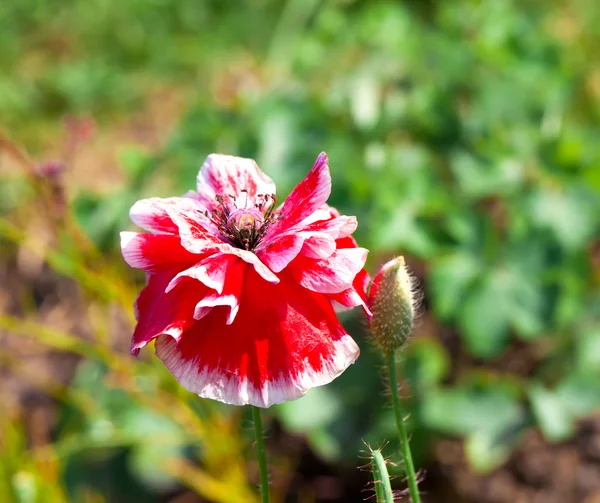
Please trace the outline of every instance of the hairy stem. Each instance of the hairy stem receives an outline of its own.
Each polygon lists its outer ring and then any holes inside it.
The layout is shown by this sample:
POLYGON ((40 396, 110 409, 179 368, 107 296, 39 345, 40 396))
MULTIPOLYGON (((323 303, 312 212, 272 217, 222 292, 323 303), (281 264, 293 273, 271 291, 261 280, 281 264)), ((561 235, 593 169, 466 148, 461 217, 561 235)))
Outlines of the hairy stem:
POLYGON ((380 450, 376 449, 371 452, 373 458, 372 465, 374 485, 377 503, 394 503, 394 499, 388 472, 385 460, 380 450))
POLYGON ((399 437, 401 451, 408 480, 409 492, 411 499, 413 503, 421 503, 413 461, 401 407, 400 399, 398 391, 398 384, 396 370, 396 363, 395 352, 391 351, 386 355, 386 362, 388 373, 392 399, 392 404, 394 411, 399 437))

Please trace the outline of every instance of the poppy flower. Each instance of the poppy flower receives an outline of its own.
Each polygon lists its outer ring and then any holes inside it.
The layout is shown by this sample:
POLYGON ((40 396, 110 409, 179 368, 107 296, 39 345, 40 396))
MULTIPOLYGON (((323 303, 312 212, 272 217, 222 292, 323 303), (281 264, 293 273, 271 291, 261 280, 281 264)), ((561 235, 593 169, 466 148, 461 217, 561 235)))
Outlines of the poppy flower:
POLYGON ((360 305, 367 311, 365 290, 370 279, 363 268, 368 251, 358 247, 351 235, 358 225, 355 216, 343 216, 326 204, 332 188, 326 153, 321 153, 307 176, 280 207, 276 207, 275 186, 253 160, 217 154, 208 156, 197 178, 197 192, 189 192, 182 197, 145 199, 135 203, 130 212, 131 221, 151 233, 122 232, 121 243, 124 259, 130 266, 147 271, 147 283, 135 304, 137 324, 130 349, 134 355, 155 338, 155 353, 185 388, 201 396, 236 405, 250 404, 263 407, 299 398, 312 387, 329 383, 358 358, 359 348, 337 319, 334 307, 348 308, 360 305))

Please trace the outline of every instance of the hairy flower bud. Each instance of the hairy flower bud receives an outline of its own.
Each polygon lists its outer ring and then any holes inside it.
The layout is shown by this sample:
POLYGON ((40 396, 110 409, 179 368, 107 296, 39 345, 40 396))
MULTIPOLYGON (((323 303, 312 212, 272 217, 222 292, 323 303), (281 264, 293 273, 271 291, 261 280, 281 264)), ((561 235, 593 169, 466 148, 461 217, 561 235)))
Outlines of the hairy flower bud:
POLYGON ((415 281, 410 275, 405 264, 404 258, 400 256, 386 263, 380 270, 374 280, 369 293, 368 302, 372 315, 370 325, 373 342, 378 348, 387 353, 398 349, 405 343, 411 332, 415 315, 415 281))

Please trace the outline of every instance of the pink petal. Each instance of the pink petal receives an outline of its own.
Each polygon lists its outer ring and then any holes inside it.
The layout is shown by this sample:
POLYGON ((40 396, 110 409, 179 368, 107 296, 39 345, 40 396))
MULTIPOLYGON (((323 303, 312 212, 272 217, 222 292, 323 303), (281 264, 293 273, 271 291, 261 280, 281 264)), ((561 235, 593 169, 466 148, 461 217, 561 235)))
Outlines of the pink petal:
POLYGON ((149 234, 130 232, 121 232, 121 242, 122 254, 126 262, 132 267, 144 270, 150 273, 164 271, 177 267, 184 268, 201 259, 200 256, 196 255, 190 253, 182 247, 178 236, 170 234, 149 234))
POLYGON ((176 290, 171 292, 165 292, 168 284, 175 273, 171 271, 150 275, 147 284, 138 297, 135 304, 136 318, 138 322, 135 329, 131 346, 132 353, 137 355, 139 349, 145 346, 152 340, 162 334, 178 339, 186 329, 190 328, 196 322, 193 318, 194 308, 197 302, 208 293, 208 289, 203 285, 189 280, 176 290))
POLYGON ((238 207, 253 207, 257 201, 257 195, 275 195, 275 185, 272 180, 261 171, 254 160, 226 155, 216 154, 211 154, 206 159, 197 177, 198 199, 203 206, 210 212, 216 207, 216 196, 220 195, 226 198, 235 197, 238 207))
POLYGON ((160 337, 156 344, 156 353, 184 387, 200 396, 238 405, 250 404, 263 407, 298 398, 312 387, 328 383, 354 362, 359 353, 358 347, 339 323, 327 297, 304 289, 290 279, 274 285, 253 274, 245 283, 241 305, 234 322, 227 326, 224 313, 215 309, 201 319, 177 341, 169 337, 160 337))
POLYGON ((290 265, 289 270, 298 283, 309 290, 322 293, 339 293, 351 287, 355 277, 364 266, 368 252, 365 248, 347 248, 339 249, 327 259, 315 261, 301 256, 297 257, 290 265))

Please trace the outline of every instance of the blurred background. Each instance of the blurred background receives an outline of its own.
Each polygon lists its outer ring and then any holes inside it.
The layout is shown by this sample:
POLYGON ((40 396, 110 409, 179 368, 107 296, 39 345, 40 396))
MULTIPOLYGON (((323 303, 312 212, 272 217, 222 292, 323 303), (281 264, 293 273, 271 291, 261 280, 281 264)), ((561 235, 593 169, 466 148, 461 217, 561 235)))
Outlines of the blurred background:
MULTIPOLYGON (((10 503, 64 502, 102 503, 255 503, 257 475, 248 411, 198 399, 181 388, 148 349, 136 360, 127 353, 133 325, 133 301, 145 278, 122 263, 117 231, 131 228, 127 210, 140 197, 177 195, 193 188, 200 164, 211 151, 251 157, 276 181, 280 200, 302 179, 321 150, 328 152, 334 184, 330 204, 359 219, 358 242, 371 250, 368 267, 372 274, 390 256, 403 253, 425 292, 420 322, 400 364, 412 441, 426 502, 537 503, 600 502, 600 11, 596 0, 403 0, 203 0, 4 0, 0 5, 0 299, 0 501, 10 503)), ((362 348, 362 358, 330 386, 314 389, 303 399, 267 410, 274 502, 359 502, 369 497, 364 441, 374 446, 395 438, 391 410, 386 407, 378 357, 365 342, 365 319, 357 309, 342 319, 362 348)), ((400 466, 393 485, 404 488, 400 466)), ((384 451, 394 458, 394 441, 384 451)))

